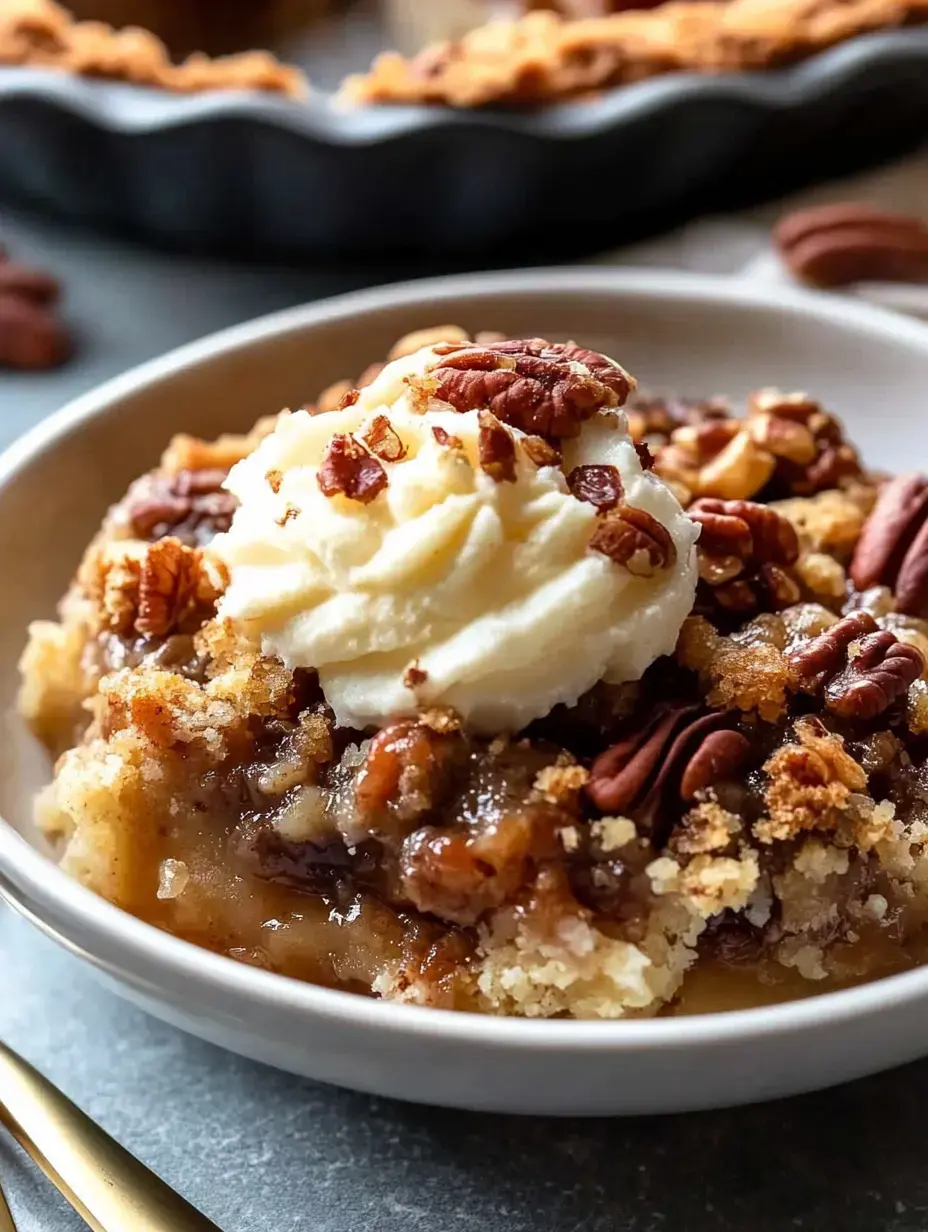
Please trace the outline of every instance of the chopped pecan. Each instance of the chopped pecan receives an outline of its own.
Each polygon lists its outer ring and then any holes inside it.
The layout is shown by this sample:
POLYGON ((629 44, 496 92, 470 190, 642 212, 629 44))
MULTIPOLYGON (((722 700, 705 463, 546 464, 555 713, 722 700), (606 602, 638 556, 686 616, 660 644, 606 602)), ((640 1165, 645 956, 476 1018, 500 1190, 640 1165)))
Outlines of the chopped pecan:
POLYGON ((894 588, 897 609, 907 615, 928 617, 928 479, 919 475, 901 475, 882 486, 875 506, 863 528, 851 563, 850 577, 860 592, 881 584, 894 588))
POLYGON ((403 683, 406 688, 414 690, 422 686, 428 679, 428 672, 422 669, 419 665, 419 660, 417 659, 405 669, 403 679, 403 683))
POLYGON ((409 835, 403 845, 400 861, 401 889, 417 909, 458 924, 473 925, 489 910, 496 908, 516 893, 526 879, 530 859, 534 855, 533 828, 526 814, 506 814, 495 827, 475 834, 462 830, 444 831, 428 825, 409 835))
POLYGON ((623 497, 624 491, 620 473, 615 466, 606 464, 592 464, 575 467, 567 476, 567 485, 571 492, 577 499, 594 505, 599 511, 604 512, 614 508, 623 497))
POLYGON ((432 425, 432 433, 435 440, 440 446, 448 448, 461 449, 463 446, 463 442, 459 437, 448 432, 439 425, 432 425))
POLYGON ((407 449, 386 415, 378 415, 372 422, 364 436, 364 441, 370 451, 384 461, 396 462, 406 457, 407 449))
POLYGON ((524 436, 521 443, 523 450, 536 467, 549 466, 558 466, 562 460, 559 451, 541 437, 537 436, 524 436))
POLYGON ((835 287, 868 280, 915 282, 928 282, 928 226, 918 217, 876 209, 866 204, 848 202, 832 204, 796 211, 783 218, 774 231, 774 239, 787 266, 801 280, 822 287, 835 287))
POLYGON ((706 743, 710 736, 735 725, 735 711, 703 712, 699 706, 660 705, 645 724, 626 739, 612 746, 594 760, 585 790, 593 804, 605 813, 629 816, 660 846, 665 842, 680 810, 678 806, 742 766, 750 751, 743 737, 730 741, 706 743))
POLYGON ((602 515, 589 543, 590 549, 603 554, 637 578, 650 578, 675 564, 677 558, 676 547, 667 529, 646 511, 621 502, 617 507, 602 515))
POLYGON ((640 395, 628 403, 626 410, 629 432, 635 442, 648 441, 653 444, 664 444, 674 431, 683 426, 700 424, 705 421, 727 419, 731 414, 730 404, 721 399, 693 400, 683 398, 640 395))
POLYGON ((196 470, 184 469, 172 474, 154 474, 144 477, 132 486, 122 507, 133 535, 140 539, 155 540, 171 535, 189 546, 203 546, 216 535, 229 529, 237 504, 234 495, 221 489, 228 472, 220 467, 196 470))
POLYGON ((845 441, 840 421, 803 392, 786 394, 776 389, 767 388, 756 391, 749 399, 747 427, 755 438, 768 438, 765 448, 776 460, 771 484, 778 497, 807 496, 844 485, 863 476, 859 458, 855 448, 845 441), (811 437, 813 451, 809 457, 807 437, 811 437), (798 426, 805 430, 798 436, 795 431, 798 426))
POLYGON ((799 554, 798 538, 792 525, 771 507, 748 501, 726 501, 702 498, 689 507, 689 516, 701 526, 698 550, 700 566, 700 591, 696 608, 709 613, 716 609, 744 616, 764 611, 781 611, 798 601, 800 593, 797 583, 784 567, 794 564, 799 554))
POLYGON ((349 434, 336 434, 329 442, 317 473, 317 481, 320 489, 326 497, 340 495, 364 504, 370 503, 387 486, 388 480, 382 463, 349 434))
POLYGON ((273 493, 278 494, 282 485, 283 475, 279 469, 273 468, 266 473, 265 478, 273 493))
POLYGON ((776 461, 772 453, 756 444, 741 422, 736 420, 709 420, 699 424, 675 429, 669 444, 658 450, 653 468, 666 480, 688 491, 690 495, 716 497, 728 500, 749 499, 765 486, 775 471, 776 461))
POLYGON ((420 817, 435 805, 444 785, 445 770, 456 744, 464 744, 457 735, 442 735, 415 720, 400 720, 382 729, 372 738, 355 784, 355 802, 358 814, 365 827, 372 832, 388 834, 409 830, 420 817))
POLYGON ((552 344, 540 339, 502 341, 482 346, 446 346, 426 378, 435 395, 462 413, 478 408, 492 411, 499 420, 528 433, 553 440, 578 435, 582 423, 600 409, 617 407, 625 400, 633 384, 628 374, 610 359, 570 344, 552 344))
POLYGON ((510 432, 490 411, 482 410, 478 412, 478 457, 481 468, 496 482, 516 482, 516 456, 515 443, 510 432))

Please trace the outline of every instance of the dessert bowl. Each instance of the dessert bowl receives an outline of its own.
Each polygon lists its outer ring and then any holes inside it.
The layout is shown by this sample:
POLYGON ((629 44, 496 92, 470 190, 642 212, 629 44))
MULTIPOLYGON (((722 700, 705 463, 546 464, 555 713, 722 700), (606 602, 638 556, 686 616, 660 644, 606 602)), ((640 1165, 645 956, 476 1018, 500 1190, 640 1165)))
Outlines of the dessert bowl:
POLYGON ((80 398, 13 446, 0 461, 0 556, 5 568, 7 615, 1 658, 7 728, 0 785, 0 892, 38 926, 89 962, 107 982, 152 1012, 213 1042, 300 1074, 384 1095, 446 1105, 525 1113, 594 1114, 676 1111, 758 1100, 819 1087, 912 1059, 924 1052, 922 1024, 928 1009, 928 970, 918 969, 843 991, 761 1008, 656 1020, 605 1022, 504 1019, 378 1001, 299 982, 218 956, 154 929, 88 892, 55 866, 32 823, 32 795, 49 777, 49 764, 15 714, 16 663, 29 619, 49 614, 106 507, 158 456, 172 433, 191 430, 206 437, 237 430, 385 354, 396 336, 448 318, 473 332, 490 328, 511 336, 573 337, 616 356, 652 388, 744 394, 769 381, 812 390, 840 415, 872 464, 900 470, 920 454, 928 432, 913 415, 928 376, 928 329, 885 313, 811 294, 785 293, 771 306, 763 289, 732 281, 659 273, 565 270, 446 279, 368 292, 272 316, 191 345, 80 398))

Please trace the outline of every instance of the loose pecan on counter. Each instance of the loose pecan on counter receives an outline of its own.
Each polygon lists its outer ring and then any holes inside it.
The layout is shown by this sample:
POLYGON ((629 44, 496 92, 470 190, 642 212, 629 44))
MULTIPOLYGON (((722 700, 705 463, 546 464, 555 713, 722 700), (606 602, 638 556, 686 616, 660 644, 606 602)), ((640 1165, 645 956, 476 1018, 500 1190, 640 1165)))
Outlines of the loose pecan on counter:
POLYGON ((873 617, 865 611, 855 611, 794 652, 788 657, 799 688, 808 693, 823 692, 826 709, 842 718, 866 720, 881 714, 906 693, 909 686, 924 670, 925 662, 920 652, 913 646, 899 641, 893 633, 880 629, 873 617))
POLYGON ((831 204, 797 211, 784 217, 774 230, 774 239, 784 261, 795 276, 803 281, 819 287, 837 287, 860 281, 928 282, 928 226, 918 217, 877 209, 865 204, 851 202, 831 204))
POLYGON ((700 594, 696 606, 711 613, 715 609, 745 617, 763 611, 779 611, 797 602, 800 596, 799 586, 787 569, 799 558, 798 536, 789 522, 769 506, 749 501, 730 501, 702 498, 689 507, 688 515, 701 526, 698 550, 700 573, 700 594))
POLYGON ((860 535, 851 564, 850 577, 859 592, 880 584, 893 588, 897 610, 909 616, 928 617, 928 479, 919 475, 900 475, 884 485, 860 535))
POLYGON ((596 807, 606 813, 631 817, 659 845, 663 845, 682 806, 691 802, 697 794, 741 769, 751 753, 749 741, 734 729, 735 711, 704 712, 698 705, 665 704, 658 707, 643 727, 599 755, 593 762, 585 791, 596 807))
POLYGON ((60 296, 60 283, 48 273, 10 261, 0 250, 0 365, 20 369, 43 369, 56 366, 70 355, 71 343, 67 332, 55 315, 54 307, 60 296))
POLYGON ((490 409, 499 420, 530 434, 555 440, 578 435, 582 424, 600 409, 616 408, 624 403, 634 383, 624 370, 608 358, 570 343, 554 344, 538 339, 504 341, 482 345, 449 343, 436 347, 437 363, 423 379, 412 378, 410 384, 449 403, 456 410, 490 409), (576 370, 581 363, 588 371, 576 370))

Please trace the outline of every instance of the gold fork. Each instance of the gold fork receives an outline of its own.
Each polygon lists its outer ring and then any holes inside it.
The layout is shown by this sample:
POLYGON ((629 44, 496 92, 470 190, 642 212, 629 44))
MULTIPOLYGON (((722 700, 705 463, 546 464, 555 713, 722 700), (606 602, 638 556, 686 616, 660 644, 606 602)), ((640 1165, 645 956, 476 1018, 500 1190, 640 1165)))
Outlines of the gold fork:
MULTIPOLYGON (((217 1227, 100 1128, 52 1084, 13 1051, 0 1042, 0 1120, 94 1232, 221 1232, 217 1227)), ((15 1232, 15 1226, 4 1203, 0 1198, 0 1232, 15 1232)))
POLYGON ((17 1232, 10 1209, 4 1195, 2 1188, 0 1188, 0 1232, 17 1232))

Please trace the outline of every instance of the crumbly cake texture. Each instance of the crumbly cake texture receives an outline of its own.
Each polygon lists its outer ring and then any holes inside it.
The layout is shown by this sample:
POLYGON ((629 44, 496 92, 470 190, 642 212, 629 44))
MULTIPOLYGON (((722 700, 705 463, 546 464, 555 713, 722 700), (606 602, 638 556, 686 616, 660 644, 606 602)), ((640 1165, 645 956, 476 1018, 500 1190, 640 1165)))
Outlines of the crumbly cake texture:
MULTIPOLYGON (((595 687, 572 708, 559 707, 517 735, 475 737, 441 707, 364 732, 337 728, 312 671, 289 671, 215 614, 227 580, 208 545, 232 520, 235 502, 222 480, 275 425, 265 419, 248 436, 172 440, 158 469, 135 483, 90 545, 56 620, 33 623, 22 661, 22 713, 57 758, 53 780, 37 799, 38 824, 61 848, 63 867, 94 890, 157 926, 253 965, 401 1002, 533 1017, 615 1018, 669 1012, 702 971, 794 995, 875 977, 917 963, 928 914, 928 802, 924 765, 928 721, 928 478, 869 474, 836 418, 809 396, 762 388, 739 415, 724 401, 633 396, 625 413, 642 458, 670 483, 700 530, 697 598, 675 650, 631 684, 595 687)), ((403 338, 393 356, 442 340, 460 357, 511 344, 448 326, 403 338)), ((375 364, 359 380, 330 386, 310 409, 324 414, 377 374, 375 364)), ((539 464, 551 465, 557 439, 539 442, 539 464)))
POLYGON ((0 65, 32 65, 90 77, 107 78, 184 93, 212 90, 256 90, 302 97, 308 88, 304 76, 298 69, 283 64, 267 51, 255 51, 213 58, 195 52, 179 64, 173 63, 163 43, 152 32, 135 26, 118 29, 99 21, 76 21, 67 10, 52 0, 5 0, 0 7, 0 65))
POLYGON ((342 87, 341 97, 350 103, 447 104, 458 107, 536 104, 575 97, 674 71, 719 73, 780 66, 798 62, 859 34, 923 22, 928 18, 926 0, 754 0, 674 0, 649 10, 626 11, 603 17, 569 20, 547 11, 530 13, 514 22, 492 22, 450 42, 433 45, 409 60, 394 52, 379 55, 368 74, 348 77, 342 87))

